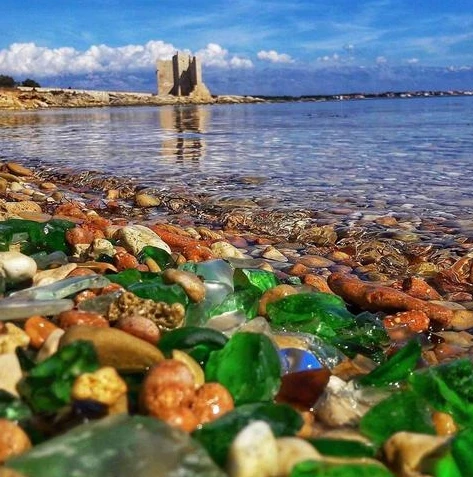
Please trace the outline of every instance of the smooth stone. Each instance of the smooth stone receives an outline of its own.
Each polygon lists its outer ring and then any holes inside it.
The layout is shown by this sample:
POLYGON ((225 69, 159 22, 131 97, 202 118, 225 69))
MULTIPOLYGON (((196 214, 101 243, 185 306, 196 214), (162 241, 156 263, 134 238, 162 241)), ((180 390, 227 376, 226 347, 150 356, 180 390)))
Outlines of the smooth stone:
POLYGON ((77 268, 77 263, 69 263, 59 267, 41 271, 35 274, 33 278, 33 286, 46 286, 64 279, 75 269, 77 268))
POLYGON ((162 352, 154 346, 147 342, 132 335, 115 328, 100 328, 82 325, 78 325, 67 329, 60 341, 60 348, 78 340, 84 340, 91 341, 96 349, 101 366, 111 366, 123 371, 142 371, 159 362, 164 359, 162 352))
POLYGON ((225 477, 225 473, 213 462, 202 446, 187 433, 169 425, 153 417, 123 414, 118 414, 85 423, 35 446, 29 451, 8 460, 5 468, 17 470, 21 475, 39 477, 131 477, 225 477))
POLYGON ((164 250, 171 254, 171 249, 156 233, 147 227, 139 225, 130 225, 117 230, 116 237, 128 251, 137 256, 145 246, 153 246, 164 250))
POLYGON ((323 257, 315 255, 305 255, 298 258, 297 262, 302 264, 310 268, 327 268, 335 264, 333 261, 323 257))
POLYGON ((206 289, 201 279, 194 273, 170 268, 172 269, 166 269, 162 274, 164 282, 168 284, 177 284, 181 286, 192 301, 196 303, 203 301, 205 299, 206 289))
POLYGON ((30 280, 35 274, 37 270, 37 265, 34 259, 26 255, 19 252, 9 251, 4 252, 0 252, 0 273, 5 279, 7 283, 15 284, 30 280))
POLYGON ((261 256, 267 259, 268 259, 280 262, 287 262, 288 258, 282 254, 279 250, 272 246, 269 246, 265 248, 266 249, 262 252, 261 256))
POLYGON ((149 194, 143 193, 137 193, 135 196, 135 204, 139 207, 147 208, 148 207, 157 207, 161 205, 161 199, 155 196, 149 194))
POLYGON ((297 464, 306 460, 313 460, 318 461, 322 460, 322 455, 308 442, 302 438, 294 437, 280 437, 276 439, 278 454, 278 469, 277 476, 289 476, 293 467, 297 464))
MULTIPOLYGON (((4 299, 3 302, 15 300, 53 300, 67 297, 85 289, 92 288, 102 288, 110 284, 110 282, 106 277, 99 275, 89 275, 85 276, 79 276, 66 278, 45 286, 32 287, 27 289, 11 293, 8 299, 4 299)), ((39 312, 34 314, 44 314, 39 312)))
POLYGON ((453 318, 451 322, 451 326, 453 330, 459 331, 468 329, 473 328, 473 310, 460 309, 454 311, 453 318))
POLYGON ((23 374, 18 357, 15 353, 5 353, 0 355, 0 389, 8 392, 18 397, 18 393, 16 387, 18 383, 22 378, 23 374))
POLYGON ((56 315, 64 311, 71 310, 74 306, 73 300, 63 299, 35 300, 33 299, 12 299, 8 298, 6 299, 0 300, 0 321, 4 321, 20 319, 26 319, 34 315, 44 315, 42 316, 56 315))
POLYGON ((230 477, 273 477, 278 475, 278 448, 276 439, 269 425, 263 421, 254 421, 241 430, 236 436, 231 445, 229 450, 227 466, 227 470, 230 477))
POLYGON ((234 246, 227 242, 223 241, 219 241, 211 244, 210 248, 215 256, 218 258, 226 259, 227 258, 243 258, 246 256, 234 246))
POLYGON ((17 163, 12 162, 8 162, 6 165, 10 172, 15 175, 18 176, 30 176, 34 175, 32 170, 21 165, 17 163))
POLYGON ((87 250, 88 258, 95 259, 102 255, 106 255, 110 257, 114 256, 116 252, 113 245, 109 240, 101 238, 96 238, 98 239, 94 239, 92 243, 87 250))

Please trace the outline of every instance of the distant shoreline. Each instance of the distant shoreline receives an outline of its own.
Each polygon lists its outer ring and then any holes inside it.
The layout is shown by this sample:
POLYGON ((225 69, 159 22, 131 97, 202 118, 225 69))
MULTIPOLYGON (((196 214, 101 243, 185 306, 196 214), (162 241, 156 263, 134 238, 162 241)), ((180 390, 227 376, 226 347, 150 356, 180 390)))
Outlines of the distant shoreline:
POLYGON ((152 93, 107 91, 78 89, 17 87, 10 89, 0 89, 0 110, 29 110, 59 108, 76 108, 126 106, 157 106, 195 104, 233 104, 256 103, 299 102, 314 102, 377 99, 395 99, 462 96, 473 96, 473 91, 418 91, 367 93, 353 93, 326 95, 280 96, 268 96, 264 95, 252 96, 220 95, 205 99, 189 96, 160 96, 152 93))

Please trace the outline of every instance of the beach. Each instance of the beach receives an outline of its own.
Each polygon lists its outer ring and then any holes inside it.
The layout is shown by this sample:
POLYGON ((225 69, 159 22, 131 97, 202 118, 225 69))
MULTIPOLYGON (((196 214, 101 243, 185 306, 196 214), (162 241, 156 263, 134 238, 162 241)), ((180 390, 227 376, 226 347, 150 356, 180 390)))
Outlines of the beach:
MULTIPOLYGON (((435 380, 446 379, 442 366, 463 377, 447 381, 459 400, 468 389, 473 312, 468 307, 472 297, 470 241, 440 250, 410 240, 408 235, 372 240, 364 234, 340 237, 332 225, 303 227, 297 235, 275 234, 270 222, 279 218, 262 214, 255 223, 231 213, 224 221, 182 204, 178 207, 113 179, 78 183, 79 177, 63 177, 59 171, 34 171, 16 163, 4 163, 1 169, 4 225, 16 220, 45 224, 64 219, 65 254, 45 259, 58 250, 38 255, 34 272, 17 282, 10 276, 2 306, 4 346, 3 359, 13 360, 17 346, 48 361, 78 342, 93 342, 100 368, 87 371, 99 391, 72 392, 59 404, 43 407, 25 387, 38 386, 21 371, 7 390, 35 411, 35 418, 15 420, 31 433, 31 425, 47 439, 35 449, 19 426, 4 418, 0 422, 16 442, 30 442, 15 452, 24 456, 6 460, 3 476, 15 468, 23 475, 61 475, 80 465, 75 457, 74 444, 93 422, 103 421, 105 428, 96 428, 118 448, 145 426, 151 440, 169 431, 153 427, 155 421, 182 429, 178 439, 188 439, 188 432, 210 452, 212 460, 196 447, 203 468, 188 475, 251 475, 255 468, 270 475, 291 475, 296 462, 309 460, 326 469, 378 472, 370 475, 403 475, 411 466, 432 465, 422 452, 438 449, 447 454, 468 432, 458 413, 469 415, 469 403, 461 412, 447 395, 433 402, 423 389, 426 370, 439 370, 435 380), (245 408, 247 415, 226 445, 225 455, 214 453, 205 440, 226 434, 225 423, 220 430, 218 416, 238 415, 245 408), (265 360, 255 366, 268 385, 245 391, 237 381, 255 350, 265 360), (144 312, 172 292, 154 290, 149 281, 164 274, 168 285, 179 288, 174 311, 144 312), (41 461, 41 448, 53 451, 60 441, 70 449, 71 459, 55 459, 56 471, 41 461), (134 404, 129 381, 123 378, 132 372, 150 376, 142 382, 140 402, 134 404), (174 329, 187 330, 195 334, 193 344, 164 345, 174 329), (328 438, 333 447, 359 446, 357 453, 334 457, 323 444, 328 438), (215 351, 202 362, 192 350, 198 337, 215 351), (118 390, 110 401, 100 392, 102 379, 111 379, 118 390), (188 379, 209 401, 181 396, 188 379), (154 208, 169 208, 167 221, 152 218, 154 208), (280 452, 278 468, 263 470, 269 457, 280 452), (43 421, 60 409, 69 411, 54 424, 43 421), (173 264, 161 262, 162 254, 152 255, 156 248, 169 251, 173 264), (281 436, 276 434, 275 411, 285 423, 281 436), (204 417, 195 410, 210 406, 215 417, 204 417), (250 336, 260 341, 238 344, 235 339, 250 336), (412 458, 412 442, 426 442, 412 458), (101 370, 115 370, 113 377, 101 378, 101 370), (416 420, 403 414, 414 405, 416 420), (140 254, 144 243, 153 244, 146 255, 140 254), (249 444, 260 449, 254 456, 246 450, 249 444), (31 283, 46 291, 35 296, 31 283), (265 416, 264 405, 278 408, 265 416), (230 365, 232 379, 219 363, 230 365), (15 341, 14 334, 23 332, 24 340, 15 341), (168 378, 167 365, 178 377, 168 378), (143 389, 156 394, 148 401, 143 389), (385 412, 394 422, 386 427, 385 412), (129 240, 129 230, 141 232, 129 240), (291 356, 290 361, 280 361, 281 356, 291 356), (83 407, 92 400, 96 408, 83 407), (343 339, 334 341, 334 330, 343 339), (166 346, 177 347, 170 355, 166 346), (285 305, 271 309, 270 303, 285 305), (109 282, 114 275, 122 278, 109 282)), ((140 458, 160 476, 159 465, 142 448, 140 458)), ((379 227, 396 227, 391 216, 376 220, 379 227)), ((179 468, 186 465, 184 455, 173 446, 179 468)), ((106 458, 93 470, 103 476, 106 458)), ((250 373, 240 379, 258 379, 250 373)), ((142 446, 139 441, 127 444, 142 446)))

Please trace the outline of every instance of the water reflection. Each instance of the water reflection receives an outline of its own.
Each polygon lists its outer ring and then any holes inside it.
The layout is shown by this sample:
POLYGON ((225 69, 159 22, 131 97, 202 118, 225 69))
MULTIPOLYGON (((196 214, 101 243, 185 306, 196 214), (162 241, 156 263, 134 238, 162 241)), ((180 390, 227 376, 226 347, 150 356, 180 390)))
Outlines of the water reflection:
POLYGON ((192 106, 177 106, 170 108, 164 107, 159 109, 159 116, 160 126, 164 133, 164 137, 162 141, 162 155, 167 157, 171 156, 176 159, 178 163, 189 160, 197 162, 204 156, 206 143, 203 134, 206 132, 210 118, 210 109, 204 106, 196 105, 192 106))

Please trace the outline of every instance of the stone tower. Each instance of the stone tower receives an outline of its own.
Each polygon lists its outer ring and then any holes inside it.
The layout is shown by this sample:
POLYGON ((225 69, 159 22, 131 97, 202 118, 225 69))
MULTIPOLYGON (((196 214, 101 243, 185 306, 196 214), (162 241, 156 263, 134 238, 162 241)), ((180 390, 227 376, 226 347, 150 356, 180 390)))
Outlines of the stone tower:
POLYGON ((204 100, 211 99, 210 92, 202 81, 202 72, 200 60, 194 56, 186 55, 178 51, 172 58, 172 60, 157 60, 157 71, 158 95, 191 96, 204 100))

